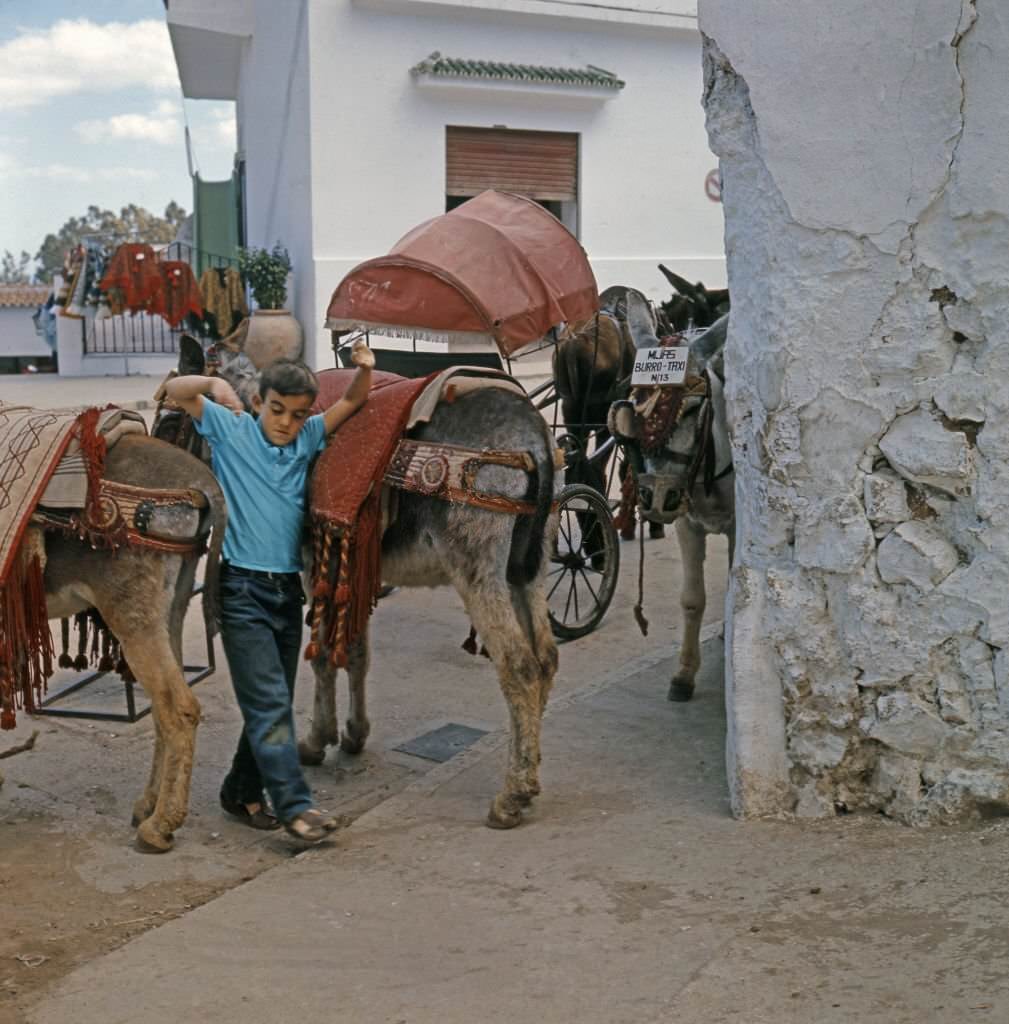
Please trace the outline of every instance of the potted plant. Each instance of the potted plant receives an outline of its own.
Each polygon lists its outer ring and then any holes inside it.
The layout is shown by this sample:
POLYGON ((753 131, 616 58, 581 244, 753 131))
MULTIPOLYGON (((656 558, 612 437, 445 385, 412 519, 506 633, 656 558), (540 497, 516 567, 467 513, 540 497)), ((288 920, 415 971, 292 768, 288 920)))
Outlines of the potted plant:
POLYGON ((239 268, 250 288, 257 307, 252 314, 243 350, 259 369, 279 358, 298 358, 302 355, 303 341, 302 329, 290 311, 283 308, 287 293, 287 278, 292 269, 289 253, 278 241, 271 250, 256 247, 240 248, 238 252, 239 268))

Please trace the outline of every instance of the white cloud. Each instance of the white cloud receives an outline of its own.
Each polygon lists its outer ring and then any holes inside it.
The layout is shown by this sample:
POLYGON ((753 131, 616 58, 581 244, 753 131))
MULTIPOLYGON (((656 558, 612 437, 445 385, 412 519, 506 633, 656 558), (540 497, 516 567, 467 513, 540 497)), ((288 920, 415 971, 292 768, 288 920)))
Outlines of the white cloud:
POLYGON ((123 140, 149 142, 164 145, 180 145, 184 137, 179 116, 179 102, 164 99, 150 114, 124 113, 104 118, 85 120, 73 126, 84 142, 95 143, 123 140))
POLYGON ((97 169, 94 173, 94 179, 101 181, 117 181, 124 178, 128 179, 146 181, 154 181, 160 178, 160 173, 150 168, 124 167, 117 167, 97 169))
POLYGON ((61 20, 44 30, 23 30, 16 38, 0 45, 0 93, 6 110, 38 106, 55 99, 77 93, 110 92, 122 89, 146 88, 159 91, 178 88, 178 79, 166 25, 161 20, 149 19, 129 23, 117 22, 98 24, 87 19, 61 20))
POLYGON ((92 180, 92 172, 75 166, 58 163, 53 163, 48 165, 36 167, 24 167, 23 172, 24 176, 33 178, 37 177, 55 181, 83 183, 92 180))
POLYGON ((159 174, 154 169, 119 166, 107 168, 89 169, 61 163, 53 163, 40 166, 11 166, 7 168, 9 177, 15 176, 33 179, 46 179, 52 181, 82 184, 99 181, 117 181, 123 179, 149 181, 158 180, 159 174))
POLYGON ((237 131, 234 104, 229 104, 224 106, 216 107, 211 111, 214 124, 215 141, 221 144, 229 152, 234 151, 237 144, 237 131))

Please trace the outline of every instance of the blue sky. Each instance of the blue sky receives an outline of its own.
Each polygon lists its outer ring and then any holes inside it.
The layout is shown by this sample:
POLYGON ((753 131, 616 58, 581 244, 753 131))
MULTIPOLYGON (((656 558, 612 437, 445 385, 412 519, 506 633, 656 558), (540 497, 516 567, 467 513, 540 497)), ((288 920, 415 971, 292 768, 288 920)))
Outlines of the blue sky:
POLYGON ((183 101, 167 32, 163 0, 16 0, 0 0, 0 250, 35 252, 46 234, 55 231, 71 216, 83 215, 89 205, 116 210, 132 202, 160 214, 171 199, 191 211, 192 189, 186 161, 183 102, 190 127, 196 165, 205 181, 229 177, 234 153, 234 104, 220 101, 183 101))

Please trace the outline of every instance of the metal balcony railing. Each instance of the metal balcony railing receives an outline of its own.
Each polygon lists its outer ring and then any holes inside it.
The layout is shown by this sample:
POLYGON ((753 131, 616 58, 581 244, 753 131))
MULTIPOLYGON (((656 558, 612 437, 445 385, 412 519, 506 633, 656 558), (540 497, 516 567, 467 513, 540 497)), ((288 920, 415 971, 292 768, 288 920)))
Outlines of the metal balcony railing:
MULTIPOLYGON (((200 334, 198 330, 184 321, 173 328, 163 317, 142 312, 121 314, 97 319, 95 307, 88 307, 82 322, 82 342, 84 355, 120 355, 173 354, 179 352, 179 339, 183 333, 200 334)), ((199 265, 217 267, 239 267, 236 259, 199 250, 185 242, 173 242, 157 251, 160 260, 182 260, 194 268, 199 265)))

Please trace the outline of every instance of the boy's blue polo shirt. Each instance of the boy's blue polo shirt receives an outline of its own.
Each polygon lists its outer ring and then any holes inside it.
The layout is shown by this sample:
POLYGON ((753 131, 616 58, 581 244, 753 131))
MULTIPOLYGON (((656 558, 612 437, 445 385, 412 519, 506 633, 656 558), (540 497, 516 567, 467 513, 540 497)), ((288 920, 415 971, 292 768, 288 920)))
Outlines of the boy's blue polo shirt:
POLYGON ((307 470, 312 459, 324 446, 326 438, 323 414, 308 418, 292 443, 282 447, 271 444, 263 434, 257 419, 247 413, 238 415, 205 398, 201 420, 195 421, 198 432, 208 440, 212 449, 212 467, 227 500, 228 519, 223 548, 224 560, 244 568, 275 572, 293 572, 302 569, 301 544, 305 507, 307 470))

